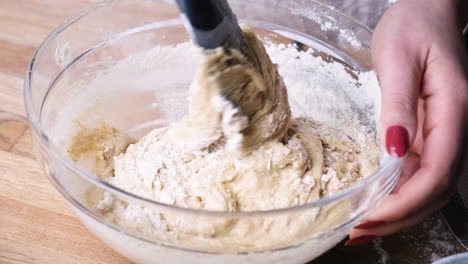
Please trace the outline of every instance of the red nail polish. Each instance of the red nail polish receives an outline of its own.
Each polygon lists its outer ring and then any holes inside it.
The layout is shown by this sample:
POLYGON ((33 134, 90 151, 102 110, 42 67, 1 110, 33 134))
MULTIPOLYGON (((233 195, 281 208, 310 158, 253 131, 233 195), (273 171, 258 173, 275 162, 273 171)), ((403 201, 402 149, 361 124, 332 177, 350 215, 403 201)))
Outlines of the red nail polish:
POLYGON ((386 134, 386 147, 389 154, 393 156, 400 157, 404 156, 407 152, 409 148, 409 134, 407 130, 403 127, 401 126, 392 126, 387 129, 386 134))
POLYGON ((383 221, 369 221, 364 223, 363 223, 356 226, 353 228, 360 229, 365 229, 374 228, 379 226, 387 222, 383 221))
POLYGON ((345 243, 345 246, 354 246, 363 244, 368 243, 377 238, 377 236, 371 235, 365 235, 367 236, 363 236, 359 237, 349 240, 345 243))

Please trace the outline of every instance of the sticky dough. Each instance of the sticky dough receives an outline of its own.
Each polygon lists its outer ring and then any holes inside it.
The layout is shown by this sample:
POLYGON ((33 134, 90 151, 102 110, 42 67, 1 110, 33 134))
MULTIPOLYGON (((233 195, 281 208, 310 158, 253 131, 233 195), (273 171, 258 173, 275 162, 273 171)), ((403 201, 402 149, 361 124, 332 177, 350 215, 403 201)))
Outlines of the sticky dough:
MULTIPOLYGON (((136 143, 129 146, 124 154, 115 157, 115 172, 113 177, 106 177, 107 181, 131 193, 166 204, 197 209, 234 212, 276 209, 300 205, 320 198, 345 187, 367 174, 375 170, 377 153, 363 155, 362 146, 357 145, 346 131, 320 124, 308 119, 293 119, 290 112, 286 88, 276 66, 270 60, 261 41, 249 29, 244 29, 244 34, 251 55, 247 58, 237 50, 216 49, 204 52, 195 80, 190 88, 189 115, 178 122, 163 128, 155 129, 136 143)), ((231 250, 278 247, 308 236, 311 232, 327 230, 340 222, 350 209, 347 203, 334 204, 328 208, 283 216, 259 219, 209 219, 166 212, 153 212, 119 200, 105 193, 96 205, 100 213, 115 223, 133 228, 148 235, 167 237, 180 245, 198 245, 203 249, 231 250)))
POLYGON ((285 86, 274 64, 270 60, 260 40, 251 31, 245 31, 245 38, 252 56, 248 59, 237 50, 226 50, 222 48, 205 52, 195 80, 190 90, 189 107, 189 116, 183 120, 168 127, 154 130, 137 143, 128 148, 126 154, 115 158, 115 176, 111 182, 132 192, 149 198, 176 206, 226 211, 249 211, 288 207, 319 198, 321 191, 319 182, 322 175, 323 161, 323 147, 318 135, 313 133, 312 124, 305 120, 291 120, 285 86))

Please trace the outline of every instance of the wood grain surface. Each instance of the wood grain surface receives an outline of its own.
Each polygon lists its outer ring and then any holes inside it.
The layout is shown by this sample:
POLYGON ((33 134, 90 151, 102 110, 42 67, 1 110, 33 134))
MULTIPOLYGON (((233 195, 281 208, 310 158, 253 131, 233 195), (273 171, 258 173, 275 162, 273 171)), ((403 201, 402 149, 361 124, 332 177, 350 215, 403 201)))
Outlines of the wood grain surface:
MULTIPOLYGON (((0 0, 0 264, 38 263, 131 263, 106 246, 88 231, 73 214, 60 195, 53 187, 41 170, 40 165, 32 153, 31 132, 26 120, 22 94, 23 78, 28 64, 34 51, 49 33, 67 18, 82 9, 97 2, 97 0, 0 0)), ((392 236, 377 240, 368 245, 346 248, 341 244, 312 263, 326 264, 331 263, 381 264, 404 263, 418 264, 429 263, 433 259, 463 251, 436 215, 421 225, 392 236)))

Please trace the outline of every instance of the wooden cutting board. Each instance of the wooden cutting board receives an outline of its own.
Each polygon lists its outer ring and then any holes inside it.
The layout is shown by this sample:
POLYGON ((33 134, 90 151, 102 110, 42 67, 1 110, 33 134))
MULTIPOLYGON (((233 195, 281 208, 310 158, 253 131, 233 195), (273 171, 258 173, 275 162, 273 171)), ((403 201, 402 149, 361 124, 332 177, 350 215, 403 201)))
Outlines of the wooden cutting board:
MULTIPOLYGON (((0 264, 35 263, 113 263, 131 263, 106 246, 90 233, 73 214, 59 194, 47 180, 32 152, 30 133, 26 120, 22 94, 23 86, 23 77, 32 54, 45 37, 65 19, 80 10, 99 0, 0 0, 0 264)), ((332 263, 386 264, 397 263, 430 263, 430 259, 452 254, 463 250, 454 240, 436 215, 420 226, 393 236, 382 239, 368 245, 349 248, 340 245, 314 262, 323 264, 332 263)))

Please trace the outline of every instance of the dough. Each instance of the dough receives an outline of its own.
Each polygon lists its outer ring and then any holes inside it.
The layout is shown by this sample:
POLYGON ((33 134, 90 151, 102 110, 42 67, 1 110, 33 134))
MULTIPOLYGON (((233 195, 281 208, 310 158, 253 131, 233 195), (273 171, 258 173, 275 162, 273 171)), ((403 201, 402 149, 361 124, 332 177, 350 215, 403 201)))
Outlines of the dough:
MULTIPOLYGON (((129 146, 125 151, 119 147, 111 149, 121 151, 112 164, 107 161, 103 175, 99 170, 95 170, 99 176, 104 176, 108 182, 124 190, 148 199, 180 207, 218 211, 238 212, 259 211, 291 207, 313 201, 342 189, 374 171, 377 166, 377 147, 372 142, 365 146, 356 143, 354 134, 350 133, 357 124, 350 124, 347 130, 322 124, 303 118, 291 118, 286 89, 276 66, 270 60, 261 41, 248 28, 243 29, 251 57, 247 58, 237 50, 218 49, 205 51, 189 95, 189 115, 178 122, 163 128, 155 129, 136 143, 129 146), (113 164, 115 171, 113 177, 107 177, 113 164)), ((93 201, 98 213, 118 225, 166 240, 179 246, 188 246, 203 250, 232 251, 275 248, 292 245, 308 237, 314 232, 321 232, 335 228, 351 212, 349 201, 344 201, 322 208, 283 215, 260 218, 224 219, 153 210, 122 201, 107 193, 93 193, 90 197, 99 197, 98 202, 93 201)), ((76 147, 96 138, 95 134, 111 132, 114 136, 105 137, 111 140, 122 137, 115 131, 102 127, 105 131, 94 130, 89 133, 78 133, 71 146, 72 159, 77 160, 76 147)), ((101 151, 105 143, 85 150, 101 151)), ((112 151, 112 156, 119 151, 112 151)))
POLYGON ((223 211, 248 211, 281 208, 302 204, 319 198, 321 189, 318 183, 322 175, 323 159, 322 144, 318 136, 314 134, 310 123, 305 120, 296 120, 290 124, 290 113, 285 87, 275 65, 270 60, 260 40, 251 32, 247 30, 245 36, 253 58, 246 58, 236 50, 227 51, 222 48, 206 52, 195 81, 190 90, 190 114, 187 118, 166 128, 156 129, 137 143, 128 148, 126 154, 115 158, 115 175, 110 182, 131 192, 161 202, 182 207, 223 211))
POLYGON ((96 129, 89 129, 78 123, 79 130, 72 138, 68 152, 69 157, 75 162, 81 165, 81 167, 91 169, 93 173, 101 177, 106 178, 114 175, 114 157, 124 152, 130 144, 136 142, 127 135, 108 125, 102 121, 96 129))
POLYGON ((227 50, 220 48, 213 50, 204 51, 204 58, 199 68, 195 81, 190 90, 189 107, 189 119, 188 126, 183 125, 183 130, 187 127, 194 138, 189 140, 198 142, 196 148, 200 149, 214 147, 219 143, 234 155, 245 155, 268 141, 279 141, 285 134, 288 128, 291 115, 285 86, 281 77, 278 73, 276 65, 271 62, 261 41, 248 29, 244 29, 244 35, 251 57, 247 58, 236 49, 227 50))

